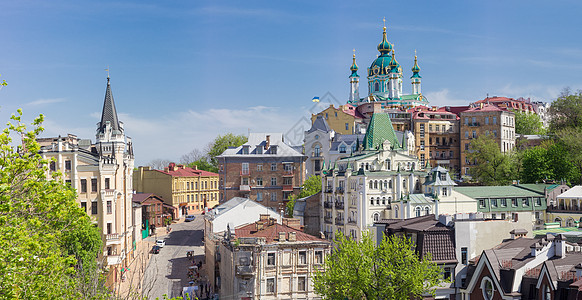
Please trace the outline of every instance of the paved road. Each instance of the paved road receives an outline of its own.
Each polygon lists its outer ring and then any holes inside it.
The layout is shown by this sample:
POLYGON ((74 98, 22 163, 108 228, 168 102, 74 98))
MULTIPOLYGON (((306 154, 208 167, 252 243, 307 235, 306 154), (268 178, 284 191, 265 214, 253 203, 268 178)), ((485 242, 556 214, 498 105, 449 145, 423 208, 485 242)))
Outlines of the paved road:
MULTIPOLYGON (((191 222, 182 222, 172 225, 172 230, 169 235, 164 237, 166 243, 165 247, 161 249, 159 254, 153 254, 146 269, 142 285, 142 292, 150 299, 162 298, 164 294, 170 297, 175 297, 180 295, 183 286, 188 286, 187 271, 190 262, 186 255, 188 250, 195 250, 195 261, 203 260, 204 250, 202 241, 203 233, 203 216, 196 216, 195 220, 191 222)), ((152 237, 147 238, 153 240, 157 237, 152 237)))

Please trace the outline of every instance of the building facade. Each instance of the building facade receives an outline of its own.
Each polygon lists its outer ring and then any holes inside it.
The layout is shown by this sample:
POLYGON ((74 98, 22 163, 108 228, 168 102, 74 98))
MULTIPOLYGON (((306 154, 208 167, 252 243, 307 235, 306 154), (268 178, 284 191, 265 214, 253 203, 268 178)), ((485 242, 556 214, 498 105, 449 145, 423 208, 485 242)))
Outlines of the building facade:
POLYGON ((133 254, 138 238, 134 234, 132 193, 134 157, 131 138, 126 136, 123 123, 119 122, 108 76, 104 103, 100 122, 97 125, 96 142, 92 143, 90 139, 80 139, 70 133, 67 137, 45 138, 37 139, 41 146, 40 152, 43 158, 51 160, 49 164, 49 172, 61 172, 65 182, 71 185, 77 192, 77 201, 100 229, 103 239, 104 249, 99 259, 103 265, 109 268, 108 281, 113 282, 119 279, 121 268, 126 267, 133 254))
POLYGON ((575 186, 570 189, 562 193, 556 197, 556 202, 548 207, 547 212, 547 218, 549 222, 559 223, 559 227, 580 227, 580 223, 582 220, 582 186, 575 186))
POLYGON ((220 266, 221 278, 220 299, 322 299, 315 293, 313 283, 313 274, 316 269, 323 266, 323 262, 330 251, 331 244, 326 241, 304 233, 297 226, 280 224, 274 219, 265 216, 256 222, 235 229, 234 234, 229 233, 224 243, 220 244, 219 248, 221 259, 220 266))
POLYGON ((178 213, 175 217, 179 218, 189 214, 198 214, 219 204, 219 175, 216 173, 190 168, 180 164, 171 163, 163 170, 154 170, 149 167, 140 166, 134 173, 134 188, 139 193, 153 193, 160 196, 165 203, 176 208, 178 213))
POLYGON ((236 148, 227 149, 216 158, 219 163, 220 185, 220 197, 221 201, 235 197, 245 197, 261 203, 266 206, 281 210, 291 195, 298 195, 305 178, 304 164, 306 157, 285 143, 281 133, 250 133, 248 142, 236 148))
POLYGON ((470 146, 471 141, 482 135, 491 135, 495 141, 499 146, 502 153, 509 153, 515 146, 515 115, 512 111, 489 104, 481 104, 481 105, 471 108, 460 113, 460 154, 461 176, 470 177, 470 169, 474 162, 469 159, 468 154, 471 151, 470 146))

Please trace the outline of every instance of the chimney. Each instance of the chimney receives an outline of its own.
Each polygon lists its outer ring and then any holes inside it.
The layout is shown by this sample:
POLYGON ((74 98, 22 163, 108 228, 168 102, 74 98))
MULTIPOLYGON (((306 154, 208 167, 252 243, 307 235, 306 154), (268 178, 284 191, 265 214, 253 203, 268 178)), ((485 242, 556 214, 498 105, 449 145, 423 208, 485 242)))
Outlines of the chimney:
POLYGON ((179 169, 185 169, 185 166, 182 164, 178 164, 177 167, 179 169))
POLYGON ((279 232, 279 242, 285 242, 286 240, 286 233, 284 232, 279 232))
POLYGON ((175 171, 176 164, 172 162, 172 163, 169 164, 168 170, 171 171, 175 171))
POLYGON ((270 215, 268 214, 260 214, 260 221, 267 221, 269 219, 270 215))
POLYGON ((289 232, 288 236, 289 235, 288 239, 289 241, 290 242, 296 242, 297 240, 296 236, 296 232, 289 232))
POLYGON ((194 170, 198 170, 198 169, 197 165, 193 165, 192 168, 194 170))
POLYGON ((295 218, 283 218, 282 220, 282 224, 289 227, 294 228, 292 229, 302 230, 300 222, 300 220, 295 218))
POLYGON ((265 150, 267 150, 270 146, 270 135, 266 135, 266 137, 265 150))
POLYGON ((554 241, 555 251, 555 255, 558 257, 562 258, 566 256, 566 237, 562 234, 558 234, 560 235, 557 235, 554 241))

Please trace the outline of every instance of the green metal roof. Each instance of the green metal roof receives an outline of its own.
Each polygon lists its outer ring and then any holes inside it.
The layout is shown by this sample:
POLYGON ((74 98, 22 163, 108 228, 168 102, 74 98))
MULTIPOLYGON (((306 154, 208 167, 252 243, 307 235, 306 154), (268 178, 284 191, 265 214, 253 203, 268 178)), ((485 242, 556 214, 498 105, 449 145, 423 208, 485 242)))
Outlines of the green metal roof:
POLYGON ((495 198, 518 197, 535 197, 544 196, 544 194, 542 193, 535 192, 514 186, 463 186, 459 187, 454 188, 455 191, 475 199, 480 198, 495 198))
POLYGON ((518 187, 521 187, 526 189, 535 191, 540 193, 544 193, 546 189, 549 191, 550 191, 559 186, 559 184, 519 184, 518 187))
POLYGON ((367 128, 363 143, 365 150, 373 150, 378 148, 384 141, 388 140, 392 145, 394 149, 400 148, 400 145, 395 133, 388 113, 374 113, 367 128))

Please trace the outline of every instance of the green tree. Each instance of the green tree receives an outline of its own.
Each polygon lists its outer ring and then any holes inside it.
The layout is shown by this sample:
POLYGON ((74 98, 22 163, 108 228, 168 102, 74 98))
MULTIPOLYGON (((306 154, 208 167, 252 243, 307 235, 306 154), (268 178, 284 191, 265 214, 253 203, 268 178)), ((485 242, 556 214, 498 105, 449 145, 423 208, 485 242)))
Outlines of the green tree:
POLYGON ((197 160, 193 162, 188 164, 188 167, 192 167, 196 166, 198 170, 203 170, 216 173, 218 172, 218 168, 211 164, 206 157, 202 157, 197 160))
POLYGON ((426 294, 434 294, 434 288, 442 281, 441 270, 428 256, 420 259, 414 250, 414 245, 408 238, 395 236, 385 237, 377 247, 369 234, 364 234, 360 242, 351 239, 338 232, 335 241, 337 248, 326 258, 322 268, 315 271, 313 282, 315 291, 326 299, 411 299, 426 294))
POLYGON ((550 128, 555 133, 563 129, 570 128, 578 128, 582 127, 582 90, 574 93, 568 89, 564 89, 560 95, 551 105, 549 111, 551 118, 550 128))
POLYGON ((11 117, 11 121, 0 135, 0 245, 0 291, 0 298, 8 299, 104 299, 110 296, 98 274, 96 258, 101 249, 101 239, 98 229, 92 225, 90 219, 77 203, 75 191, 64 184, 62 179, 57 174, 52 178, 47 178, 47 160, 42 159, 39 153, 40 147, 35 138, 42 130, 42 115, 33 121, 34 128, 28 132, 21 120, 22 112, 19 108, 18 114, 11 117), (20 138, 18 149, 12 145, 11 134, 20 138))
POLYGON ((322 191, 322 186, 321 177, 317 175, 313 175, 311 176, 305 180, 301 187, 301 191, 298 197, 298 198, 302 198, 310 196, 322 191))
POLYGON ((541 120, 538 114, 518 111, 515 111, 515 130, 516 134, 530 135, 537 134, 543 134, 545 133, 543 129, 541 120))
POLYGON ((232 147, 238 147, 247 142, 248 138, 243 135, 235 135, 232 133, 228 133, 224 135, 220 135, 213 140, 208 146, 207 156, 208 156, 212 165, 218 169, 218 163, 216 157, 224 152, 227 148, 232 147))
POLYGON ((512 177, 514 176, 512 168, 512 161, 509 155, 501 153, 499 145, 495 141, 492 136, 486 135, 481 135, 476 139, 472 140, 470 144, 470 150, 467 156, 472 163, 474 162, 470 170, 470 175, 479 182, 488 185, 503 185, 511 183, 512 177))

